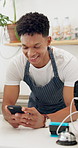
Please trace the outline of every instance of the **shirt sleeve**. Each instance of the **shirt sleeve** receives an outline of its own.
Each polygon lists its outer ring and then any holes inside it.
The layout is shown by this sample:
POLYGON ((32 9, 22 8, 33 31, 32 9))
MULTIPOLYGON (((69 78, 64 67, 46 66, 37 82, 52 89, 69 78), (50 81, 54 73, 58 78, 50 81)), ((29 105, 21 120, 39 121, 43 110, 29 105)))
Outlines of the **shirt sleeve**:
POLYGON ((24 75, 24 71, 26 60, 24 61, 22 56, 18 57, 17 57, 12 60, 7 69, 6 76, 5 85, 20 85, 20 81, 23 80, 24 75))
POLYGON ((78 80, 78 59, 75 57, 73 57, 67 64, 64 68, 63 72, 64 78, 64 86, 67 86, 74 87, 74 83, 78 80))
POLYGON ((17 70, 14 64, 12 63, 11 63, 8 68, 6 74, 5 86, 6 85, 19 85, 20 84, 20 80, 21 80, 17 70))

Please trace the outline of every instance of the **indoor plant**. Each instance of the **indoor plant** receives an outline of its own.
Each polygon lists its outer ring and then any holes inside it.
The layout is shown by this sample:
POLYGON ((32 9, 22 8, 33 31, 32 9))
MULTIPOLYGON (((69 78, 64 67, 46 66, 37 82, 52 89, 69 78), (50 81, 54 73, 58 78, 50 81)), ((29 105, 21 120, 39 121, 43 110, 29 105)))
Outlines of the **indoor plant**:
MULTIPOLYGON (((8 34, 9 32, 10 43, 16 42, 20 41, 19 37, 16 31, 16 11, 15 0, 12 0, 13 5, 14 19, 12 20, 9 19, 9 17, 2 14, 0 14, 0 26, 4 26, 3 27, 7 26, 8 34)), ((4 0, 3 6, 4 8, 6 4, 6 0, 4 0)))
MULTIPOLYGON (((12 22, 13 24, 16 23, 16 11, 15 0, 12 0, 12 1, 13 6, 14 18, 12 22)), ((4 8, 6 4, 6 0, 4 0, 3 6, 4 8)))
POLYGON ((0 13, 0 26, 5 27, 3 26, 7 26, 7 25, 10 21, 12 24, 12 22, 9 18, 9 17, 4 15, 0 13))

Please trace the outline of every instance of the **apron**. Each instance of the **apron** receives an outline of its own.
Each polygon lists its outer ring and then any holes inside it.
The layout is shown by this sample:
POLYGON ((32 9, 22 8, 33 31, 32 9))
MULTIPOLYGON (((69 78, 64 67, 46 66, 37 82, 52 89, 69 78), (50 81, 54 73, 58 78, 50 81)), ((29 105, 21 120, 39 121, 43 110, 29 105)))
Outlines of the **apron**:
POLYGON ((29 86, 31 90, 31 93, 29 98, 28 107, 34 107, 42 114, 46 114, 53 113, 57 111, 66 107, 65 102, 64 104, 63 91, 64 83, 61 81, 58 75, 57 67, 55 61, 53 53, 51 49, 50 48, 49 46, 47 49, 49 53, 51 60, 52 65, 54 74, 54 76, 46 85, 42 86, 37 86, 33 79, 32 79, 29 74, 29 70, 30 64, 28 60, 25 67, 24 79, 23 77, 23 79, 29 86))

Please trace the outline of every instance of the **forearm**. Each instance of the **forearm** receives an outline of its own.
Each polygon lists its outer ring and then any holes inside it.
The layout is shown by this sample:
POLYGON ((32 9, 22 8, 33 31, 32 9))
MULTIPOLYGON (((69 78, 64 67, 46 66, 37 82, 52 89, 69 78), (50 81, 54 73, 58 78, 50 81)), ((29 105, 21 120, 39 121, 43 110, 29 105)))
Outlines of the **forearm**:
MULTIPOLYGON (((62 122, 64 119, 65 118, 70 114, 70 106, 67 107, 54 113, 46 115, 51 119, 52 122, 62 122)), ((73 117, 73 121, 76 120, 77 120, 78 116, 78 114, 75 114, 71 117, 73 117)), ((73 112, 76 111, 75 106, 73 106, 72 110, 73 112)), ((66 122, 70 122, 70 117, 65 121, 66 122)))
POLYGON ((20 91, 19 86, 5 86, 4 89, 4 93, 2 107, 2 112, 5 117, 7 114, 8 109, 7 111, 5 107, 7 105, 15 105, 16 102, 18 98, 19 94, 19 89, 20 91))

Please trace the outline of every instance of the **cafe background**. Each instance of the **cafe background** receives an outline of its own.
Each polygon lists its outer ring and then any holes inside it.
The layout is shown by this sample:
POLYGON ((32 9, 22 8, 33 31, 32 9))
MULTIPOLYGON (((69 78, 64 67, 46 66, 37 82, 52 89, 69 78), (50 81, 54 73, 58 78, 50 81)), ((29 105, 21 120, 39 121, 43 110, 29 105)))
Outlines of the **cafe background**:
MULTIPOLYGON (((60 27, 60 32, 61 38, 58 40, 63 40, 63 34, 62 36, 63 26, 65 24, 63 24, 65 17, 68 17, 70 22, 72 31, 71 32, 71 39, 74 40, 75 40, 75 28, 77 28, 78 26, 78 0, 42 0, 15 0, 16 8, 16 14, 17 20, 23 15, 29 12, 37 12, 45 14, 49 19, 50 21, 50 35, 52 36, 52 26, 54 22, 54 18, 58 18, 58 22, 60 27)), ((8 44, 9 42, 7 30, 6 32, 4 32, 4 28, 0 26, 0 95, 1 93, 0 98, 2 99, 3 92, 5 81, 6 71, 9 64, 13 57, 14 57, 21 53, 22 51, 19 45, 18 46, 14 46, 14 45, 11 46, 8 44)), ((3 0, 0 0, 0 13, 1 13, 5 15, 9 16, 10 19, 13 20, 13 9, 12 0, 6 0, 6 4, 4 8, 3 5, 3 0)), ((78 59, 78 45, 72 45, 62 44, 62 46, 60 42, 60 45, 55 44, 54 46, 62 48, 70 52, 76 56, 78 59)), ((28 86, 22 82, 21 83, 21 87, 20 94, 21 98, 22 98, 29 96, 30 92, 30 90, 28 86)), ((22 100, 23 103, 23 98, 22 100)), ((77 41, 77 38, 76 39, 77 41)))

